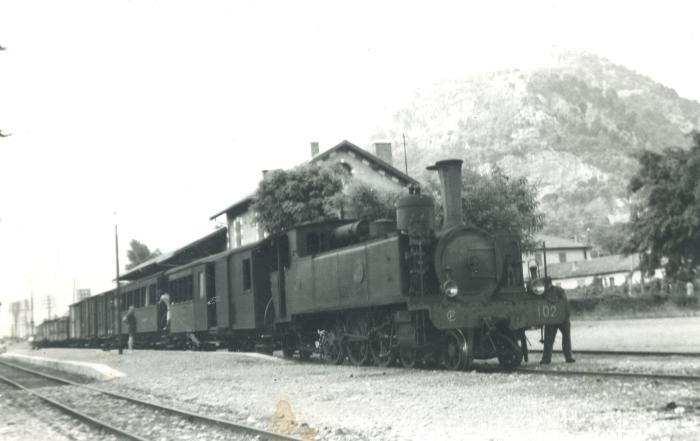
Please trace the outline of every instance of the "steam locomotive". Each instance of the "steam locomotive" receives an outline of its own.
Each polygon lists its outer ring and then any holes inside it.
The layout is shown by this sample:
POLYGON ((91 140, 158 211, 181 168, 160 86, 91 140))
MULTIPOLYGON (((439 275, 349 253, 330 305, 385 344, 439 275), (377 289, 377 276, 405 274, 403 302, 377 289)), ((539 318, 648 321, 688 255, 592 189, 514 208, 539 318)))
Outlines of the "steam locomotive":
POLYGON ((245 247, 224 251, 154 274, 120 288, 119 297, 113 289, 72 305, 66 325, 49 325, 39 330, 38 344, 106 345, 115 340, 120 311, 134 305, 137 322, 136 346, 227 347, 231 350, 282 350, 285 356, 307 358, 317 352, 327 363, 386 366, 397 361, 407 368, 419 363, 439 363, 452 370, 468 368, 474 360, 496 358, 503 367, 517 367, 527 355, 525 329, 564 321, 564 306, 542 280, 534 280, 525 288, 519 238, 508 234, 492 235, 463 221, 461 199, 461 160, 444 160, 428 168, 439 173, 444 219, 441 229, 435 228, 434 201, 415 187, 397 202, 397 220, 365 221, 331 220, 300 225, 245 247), (165 335, 161 329, 162 311, 158 311, 157 290, 167 290, 171 297, 171 327, 165 335), (50 327, 66 334, 52 335, 50 327))

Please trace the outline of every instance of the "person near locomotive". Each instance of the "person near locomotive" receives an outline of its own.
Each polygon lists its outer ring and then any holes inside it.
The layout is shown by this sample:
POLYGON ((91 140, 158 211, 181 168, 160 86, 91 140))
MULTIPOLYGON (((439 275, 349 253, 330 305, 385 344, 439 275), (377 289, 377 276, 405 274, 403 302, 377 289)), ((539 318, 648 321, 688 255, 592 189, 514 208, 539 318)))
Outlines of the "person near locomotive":
POLYGON ((123 319, 124 322, 127 323, 128 331, 128 350, 133 352, 134 345, 134 341, 136 330, 136 321, 134 305, 130 305, 128 310, 123 319))
POLYGON ((159 324, 161 330, 165 331, 169 331, 170 327, 171 317, 171 312, 170 295, 166 292, 159 290, 160 297, 159 302, 160 315, 159 324))
POLYGON ((567 363, 571 363, 575 362, 572 351, 571 336, 570 309, 565 290, 558 286, 553 286, 550 279, 548 277, 545 281, 547 288, 546 295, 553 299, 563 300, 565 307, 565 320, 561 323, 557 324, 545 325, 544 338, 544 346, 543 355, 540 364, 547 364, 551 363, 552 354, 554 342, 556 337, 557 331, 561 331, 562 337, 562 350, 567 363))

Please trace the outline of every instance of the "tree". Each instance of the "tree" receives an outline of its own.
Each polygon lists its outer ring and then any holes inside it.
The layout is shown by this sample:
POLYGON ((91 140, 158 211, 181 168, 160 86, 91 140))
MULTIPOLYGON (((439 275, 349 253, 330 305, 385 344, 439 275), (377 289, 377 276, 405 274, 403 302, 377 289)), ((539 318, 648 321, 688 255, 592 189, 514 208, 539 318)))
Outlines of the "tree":
POLYGON ((638 155, 640 168, 630 181, 628 189, 635 199, 631 215, 630 229, 631 235, 625 246, 625 253, 640 253, 642 269, 651 272, 655 269, 663 266, 667 276, 679 280, 692 280, 697 276, 700 263, 700 133, 695 131, 690 135, 693 141, 691 149, 673 148, 666 149, 660 153, 645 151, 638 155))
POLYGON ((346 187, 345 191, 337 194, 332 203, 336 207, 342 212, 345 217, 360 219, 378 219, 383 218, 392 219, 396 219, 396 211, 395 204, 403 192, 399 191, 394 192, 375 188, 369 185, 359 181, 353 181, 346 187))
POLYGON ((628 235, 629 226, 625 223, 619 223, 611 224, 598 225, 594 225, 590 230, 590 241, 598 250, 603 255, 618 254, 623 252, 628 235))
POLYGON ((152 253, 146 245, 138 241, 139 240, 132 239, 130 243, 130 248, 127 252, 127 258, 129 259, 129 263, 124 267, 128 270, 135 267, 144 262, 148 260, 161 254, 160 250, 156 249, 152 253))
MULTIPOLYGON (((544 215, 538 211, 537 188, 524 177, 515 179, 508 177, 500 167, 494 166, 488 174, 481 174, 472 169, 466 168, 462 175, 462 208, 464 221, 492 233, 505 232, 518 235, 523 243, 523 250, 528 251, 534 249, 535 245, 533 237, 535 232, 542 228, 544 221, 544 215)), ((437 190, 436 183, 432 180, 430 186, 435 194, 437 190)), ((441 222, 442 210, 438 209, 438 226, 441 222)))
POLYGON ((290 170, 277 170, 269 171, 259 185, 257 190, 253 209, 256 213, 258 223, 269 233, 279 232, 301 223, 339 217, 334 206, 334 198, 344 187, 347 174, 342 167, 312 164, 302 165, 290 170))

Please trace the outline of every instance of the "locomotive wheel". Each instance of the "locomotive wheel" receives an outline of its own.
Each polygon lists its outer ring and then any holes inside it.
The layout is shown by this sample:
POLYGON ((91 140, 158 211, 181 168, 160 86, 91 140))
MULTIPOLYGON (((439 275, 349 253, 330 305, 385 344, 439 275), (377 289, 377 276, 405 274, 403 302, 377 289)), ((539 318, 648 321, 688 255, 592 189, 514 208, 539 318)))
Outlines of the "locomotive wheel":
POLYGON ((415 366, 418 356, 418 351, 415 349, 405 348, 399 350, 399 359, 403 367, 409 369, 413 368, 415 366))
POLYGON ((299 352, 299 356, 300 360, 304 361, 308 361, 310 358, 312 354, 312 351, 304 349, 300 349, 299 352))
POLYGON ((447 331, 445 337, 445 341, 443 349, 443 364, 447 370, 459 370, 467 366, 468 347, 466 339, 460 329, 447 331))
POLYGON ((338 365, 344 361, 345 355, 345 346, 342 341, 342 328, 338 326, 334 329, 330 331, 326 331, 322 336, 319 345, 320 353, 321 357, 326 363, 338 365))
POLYGON ((282 341, 282 346, 283 344, 282 350, 284 358, 293 358, 294 354, 296 350, 296 339, 294 335, 290 333, 285 335, 282 341))
POLYGON ((368 340, 361 341, 353 340, 353 337, 368 338, 369 334, 367 320, 363 317, 354 316, 349 318, 346 328, 347 332, 350 336, 346 340, 346 350, 348 358, 354 366, 362 366, 367 364, 370 359, 370 350, 368 340))
POLYGON ((387 367, 391 365, 394 360, 395 355, 392 349, 392 343, 393 339, 392 334, 393 330, 389 327, 385 327, 379 329, 370 336, 369 344, 369 348, 375 365, 379 367, 387 367))
POLYGON ((500 353, 498 356, 499 365, 507 369, 513 369, 519 366, 523 359, 522 338, 513 338, 512 334, 498 333, 497 336, 498 348, 497 348, 500 353))

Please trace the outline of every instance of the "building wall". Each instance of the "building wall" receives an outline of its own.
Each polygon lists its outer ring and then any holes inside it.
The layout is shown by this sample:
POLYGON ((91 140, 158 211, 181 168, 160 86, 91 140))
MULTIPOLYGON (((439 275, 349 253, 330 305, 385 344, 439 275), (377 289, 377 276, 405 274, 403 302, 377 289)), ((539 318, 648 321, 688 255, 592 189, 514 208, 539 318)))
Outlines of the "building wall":
POLYGON ((230 249, 236 248, 250 244, 262 239, 264 235, 261 228, 258 225, 255 220, 254 212, 248 211, 241 215, 230 219, 228 219, 228 245, 230 249))
POLYGON ((393 192, 401 190, 404 187, 399 179, 390 175, 381 169, 372 167, 372 162, 357 155, 353 151, 339 150, 330 153, 330 157, 317 161, 319 163, 332 164, 343 163, 350 167, 352 176, 356 179, 373 187, 381 190, 393 192))
MULTIPOLYGON (((546 254, 547 265, 555 264, 556 263, 581 261, 590 259, 590 255, 585 248, 552 249, 547 249, 546 254)), ((540 276, 544 276, 544 257, 542 252, 539 251, 535 253, 523 254, 523 270, 527 281, 529 278, 529 266, 535 262, 540 269, 540 276)))
MULTIPOLYGON (((574 289, 580 287, 592 285, 595 278, 600 276, 603 286, 603 287, 620 286, 626 285, 630 275, 630 271, 622 271, 620 272, 596 276, 591 275, 587 276, 571 278, 559 279, 553 281, 554 285, 559 286, 565 289, 574 289)), ((647 276, 643 277, 646 284, 651 280, 656 279, 661 279, 664 277, 664 273, 662 269, 657 269, 652 277, 647 276)), ((632 283, 637 284, 641 283, 642 277, 641 271, 635 270, 632 274, 632 283)))

